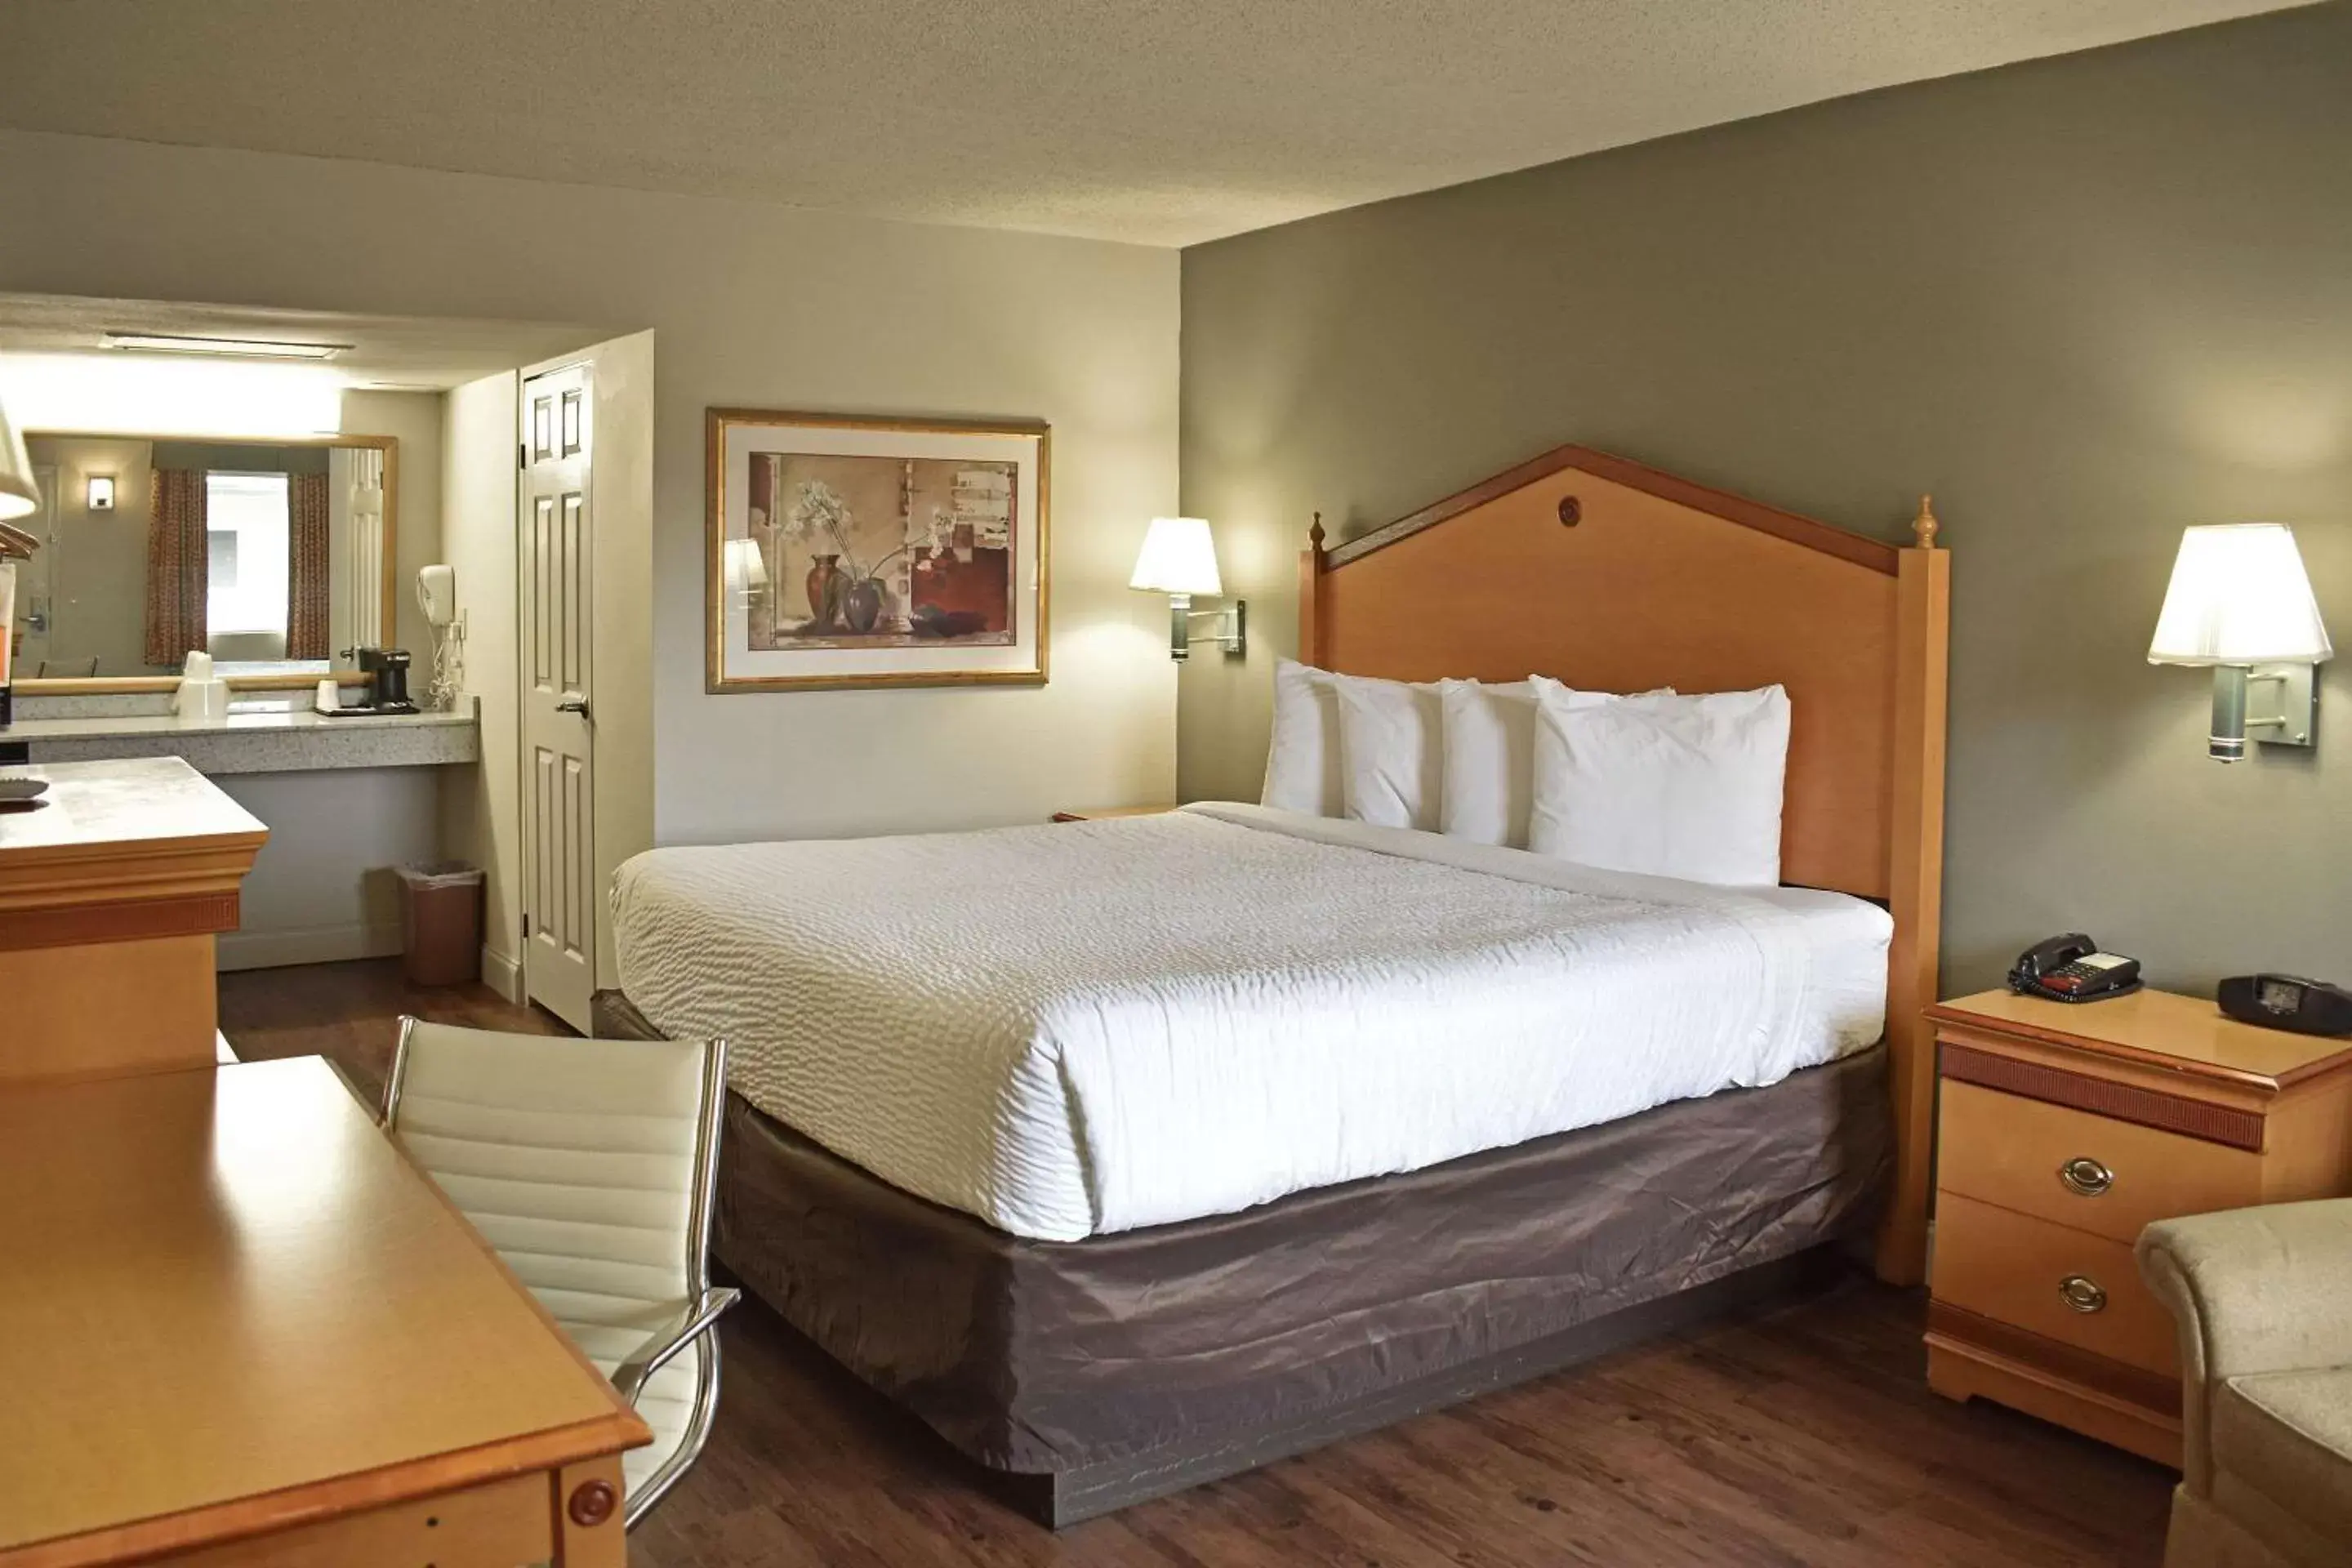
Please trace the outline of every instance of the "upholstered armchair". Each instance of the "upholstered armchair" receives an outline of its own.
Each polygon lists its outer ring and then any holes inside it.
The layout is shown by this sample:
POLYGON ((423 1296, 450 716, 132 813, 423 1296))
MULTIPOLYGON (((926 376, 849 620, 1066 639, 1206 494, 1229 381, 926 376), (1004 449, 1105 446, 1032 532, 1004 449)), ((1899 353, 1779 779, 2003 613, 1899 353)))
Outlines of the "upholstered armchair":
POLYGON ((2184 1389, 2184 1474, 2173 1501, 2166 1568, 2303 1568, 2352 1564, 2352 1199, 2269 1205, 2158 1222, 2145 1229, 2137 1246, 2140 1271, 2179 1322, 2184 1389))

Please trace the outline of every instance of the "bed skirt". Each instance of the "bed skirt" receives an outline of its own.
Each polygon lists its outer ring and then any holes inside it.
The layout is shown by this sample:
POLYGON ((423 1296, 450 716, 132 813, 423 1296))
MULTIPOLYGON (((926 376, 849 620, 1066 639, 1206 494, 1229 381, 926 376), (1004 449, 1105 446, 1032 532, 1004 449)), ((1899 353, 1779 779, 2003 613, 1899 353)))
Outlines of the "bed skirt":
MULTIPOLYGON (((1025 1509, 1055 1526, 1236 1471, 1581 1360, 1782 1291, 1873 1218, 1890 1162, 1885 1050, 1874 1049, 1757 1090, 1735 1090, 1418 1171, 1295 1194, 1239 1213, 1065 1243, 1026 1240, 897 1190, 730 1094, 721 1154, 715 1250, 778 1313, 850 1370, 1000 1478, 1025 1509)), ((599 997, 599 1033, 651 1035, 624 998, 599 997)))

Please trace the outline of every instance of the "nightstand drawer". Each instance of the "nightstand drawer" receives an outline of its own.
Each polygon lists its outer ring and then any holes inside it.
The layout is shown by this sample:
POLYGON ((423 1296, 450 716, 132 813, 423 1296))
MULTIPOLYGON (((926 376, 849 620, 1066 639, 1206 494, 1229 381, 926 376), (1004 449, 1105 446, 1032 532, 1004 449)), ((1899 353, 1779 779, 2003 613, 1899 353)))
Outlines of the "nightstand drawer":
POLYGON ((2262 1156, 2250 1152, 1946 1079, 1941 1087, 1938 1188, 2129 1244, 2153 1220, 2262 1202, 2262 1156))
POLYGON ((2009 1211, 1946 1191, 1939 1198, 1935 1230, 1933 1292, 1937 1300, 2128 1364, 2168 1375, 2179 1375, 2174 1321, 2140 1281, 2130 1245, 2009 1211))

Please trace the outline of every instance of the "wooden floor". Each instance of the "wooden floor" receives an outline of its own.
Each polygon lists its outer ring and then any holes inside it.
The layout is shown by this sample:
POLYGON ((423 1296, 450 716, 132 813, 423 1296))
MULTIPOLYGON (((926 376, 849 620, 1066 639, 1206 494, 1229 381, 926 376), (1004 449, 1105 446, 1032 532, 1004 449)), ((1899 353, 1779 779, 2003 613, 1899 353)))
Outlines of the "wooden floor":
MULTIPOLYGON (((1865 1568, 2158 1563, 2172 1476, 2158 1467, 1994 1406, 1952 1406, 1924 1387, 1920 1299, 1858 1279, 1820 1299, 1765 1318, 1685 1335, 1053 1535, 990 1500, 946 1446, 876 1398, 752 1300, 725 1322, 724 1392, 716 1432, 699 1464, 631 1539, 636 1568, 847 1568, 851 1565, 1120 1568, 1271 1568, 1281 1563, 1386 1568, 1795 1564, 1865 1568)), ((509 1006, 486 989, 408 992, 392 963, 362 963, 224 975, 222 1026, 242 1055, 329 1054, 364 1089, 380 1085, 398 1012, 485 1026, 562 1032, 551 1018, 509 1006)))

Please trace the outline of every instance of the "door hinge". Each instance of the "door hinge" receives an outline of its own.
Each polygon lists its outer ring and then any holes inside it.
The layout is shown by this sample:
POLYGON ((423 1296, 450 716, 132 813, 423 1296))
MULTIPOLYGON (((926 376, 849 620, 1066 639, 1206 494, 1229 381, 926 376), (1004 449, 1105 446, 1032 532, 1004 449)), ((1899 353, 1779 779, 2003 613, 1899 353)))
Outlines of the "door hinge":
POLYGON ((519 442, 517 449, 518 455, 518 471, 527 471, 529 466, 528 458, 528 447, 526 443, 519 442))
POLYGON ((522 916, 521 924, 521 931, 522 937, 527 944, 531 932, 531 922, 530 915, 526 913, 522 916))

